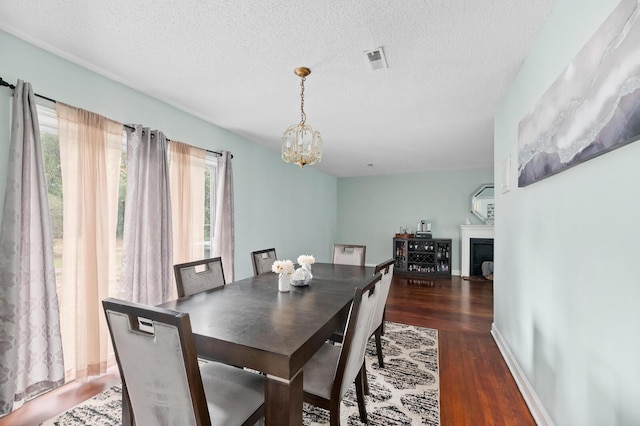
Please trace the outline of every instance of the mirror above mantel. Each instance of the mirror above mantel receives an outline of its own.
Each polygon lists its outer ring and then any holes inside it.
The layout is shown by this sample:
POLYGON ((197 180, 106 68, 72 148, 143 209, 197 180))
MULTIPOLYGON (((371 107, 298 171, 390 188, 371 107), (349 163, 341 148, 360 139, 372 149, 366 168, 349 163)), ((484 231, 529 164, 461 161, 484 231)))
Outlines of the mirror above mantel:
POLYGON ((478 218, 488 225, 493 225, 494 221, 494 184, 484 184, 474 192, 471 198, 471 212, 475 214, 478 218))

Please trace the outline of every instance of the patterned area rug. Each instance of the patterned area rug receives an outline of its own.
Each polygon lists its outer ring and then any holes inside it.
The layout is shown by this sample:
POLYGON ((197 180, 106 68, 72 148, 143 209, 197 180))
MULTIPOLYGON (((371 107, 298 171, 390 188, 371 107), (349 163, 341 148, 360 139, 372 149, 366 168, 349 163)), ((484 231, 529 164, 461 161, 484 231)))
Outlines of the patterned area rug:
MULTIPOLYGON (((380 368, 377 361, 374 339, 370 339, 366 359, 370 395, 366 396, 366 405, 369 425, 409 425, 416 424, 439 425, 439 386, 437 330, 386 322, 385 333, 382 340, 385 368, 380 368)), ((102 426, 121 425, 121 386, 114 386, 57 417, 42 424, 44 426, 72 426, 89 425, 102 426)), ((341 425, 362 425, 359 419, 354 384, 342 400, 341 425)), ((324 425, 329 423, 328 411, 304 404, 304 426, 324 425)))

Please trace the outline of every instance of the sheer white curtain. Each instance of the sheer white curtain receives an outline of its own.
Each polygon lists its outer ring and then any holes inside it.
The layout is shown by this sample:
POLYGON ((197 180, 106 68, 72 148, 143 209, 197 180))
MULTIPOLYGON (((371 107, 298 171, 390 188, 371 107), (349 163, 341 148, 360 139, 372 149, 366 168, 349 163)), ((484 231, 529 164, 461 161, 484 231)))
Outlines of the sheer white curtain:
POLYGON ((218 169, 216 199, 216 210, 214 231, 213 252, 213 257, 221 256, 224 271, 225 279, 227 283, 233 282, 234 272, 234 207, 233 184, 233 174, 231 161, 232 157, 230 152, 223 150, 218 160, 218 169))
POLYGON ((61 313, 66 375, 66 380, 81 379, 106 372, 109 344, 108 331, 101 304, 102 299, 116 294, 119 267, 116 255, 116 235, 118 194, 123 135, 123 125, 100 115, 61 103, 57 103, 62 182, 63 188, 63 237, 62 262, 61 313))
POLYGON ((14 91, 8 177, 0 239, 0 415, 4 415, 22 406, 25 400, 43 391, 52 389, 64 383, 64 368, 53 255, 53 244, 38 121, 33 91, 30 84, 19 80, 14 91))
POLYGON ((171 190, 171 205, 173 236, 173 263, 177 264, 202 259, 204 255, 204 247, 203 243, 204 231, 205 193, 205 150, 191 146, 187 144, 172 140, 169 145, 169 163, 171 190))
POLYGON ((127 189, 124 225, 122 267, 121 280, 121 297, 126 300, 146 304, 155 305, 170 300, 173 295, 172 274, 172 223, 170 201, 170 191, 167 155, 167 139, 162 132, 137 125, 134 130, 127 130, 127 189))

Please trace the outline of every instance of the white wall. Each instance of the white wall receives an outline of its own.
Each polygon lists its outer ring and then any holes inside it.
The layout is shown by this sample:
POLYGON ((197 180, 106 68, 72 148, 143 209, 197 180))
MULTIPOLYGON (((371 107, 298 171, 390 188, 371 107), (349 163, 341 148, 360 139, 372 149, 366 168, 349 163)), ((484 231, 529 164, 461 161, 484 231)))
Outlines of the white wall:
POLYGON ((512 157, 511 181, 516 183, 518 124, 616 6, 618 0, 558 0, 557 5, 515 80, 496 117, 494 154, 496 192, 495 259, 495 329, 503 338, 526 382, 542 404, 541 414, 557 425, 640 425, 640 279, 636 270, 640 253, 640 228, 636 225, 640 208, 640 142, 633 143, 524 188, 515 188, 503 195, 500 190, 501 175, 500 164, 509 153, 512 157))
MULTIPOLYGON (((336 233, 336 219, 337 179, 308 167, 301 171, 297 166, 283 163, 279 154, 232 133, 44 51, 0 30, 0 77, 15 84, 18 78, 31 83, 35 92, 68 104, 92 111, 124 123, 138 123, 161 130, 170 138, 211 150, 229 150, 234 154, 235 216, 236 244, 235 249, 235 265, 236 279, 252 275, 249 252, 275 246, 279 258, 294 258, 303 253, 314 254, 319 261, 328 261, 336 233), (304 193, 313 195, 301 202, 295 198, 304 193)), ((9 123, 11 90, 0 87, 0 204, 4 202, 10 136, 9 123)))
POLYGON ((434 238, 449 238, 453 239, 451 271, 455 274, 460 274, 460 226, 468 218, 475 224, 482 223, 470 212, 472 195, 482 184, 493 183, 493 169, 474 169, 470 170, 446 170, 421 173, 386 176, 347 178, 339 178, 338 183, 338 235, 336 243, 362 244, 367 245, 366 260, 367 264, 376 264, 392 257, 392 239, 401 226, 410 226, 414 232, 420 220, 425 219, 432 223, 432 233, 434 238))

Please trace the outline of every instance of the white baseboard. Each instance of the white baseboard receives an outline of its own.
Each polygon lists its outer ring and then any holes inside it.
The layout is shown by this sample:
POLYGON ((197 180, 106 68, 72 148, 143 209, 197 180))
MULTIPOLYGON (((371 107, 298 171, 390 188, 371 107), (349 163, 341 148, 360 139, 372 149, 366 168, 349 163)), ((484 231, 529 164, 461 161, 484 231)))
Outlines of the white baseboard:
POLYGON ((553 423, 547 413, 518 363, 496 325, 492 323, 491 333, 516 383, 534 419, 539 426, 553 426, 553 423))

